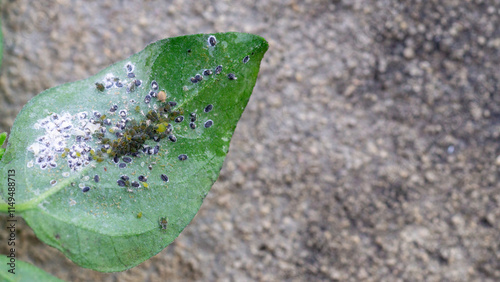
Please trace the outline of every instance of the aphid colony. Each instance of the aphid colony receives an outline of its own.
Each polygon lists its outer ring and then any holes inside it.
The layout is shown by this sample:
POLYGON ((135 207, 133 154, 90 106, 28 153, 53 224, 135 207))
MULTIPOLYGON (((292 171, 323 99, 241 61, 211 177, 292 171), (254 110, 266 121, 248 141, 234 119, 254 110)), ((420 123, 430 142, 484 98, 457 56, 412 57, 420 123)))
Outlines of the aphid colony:
MULTIPOLYGON (((75 170, 90 163, 85 154, 91 150, 85 142, 92 139, 91 132, 97 129, 94 125, 86 123, 81 123, 76 128, 72 122, 73 117, 68 113, 59 114, 54 113, 49 116, 38 121, 34 126, 35 129, 45 129, 45 134, 37 138, 37 142, 31 144, 27 149, 33 153, 35 158, 35 163, 42 169, 57 167, 56 157, 60 154, 63 158, 69 155, 68 164, 70 168, 75 170), (76 136, 77 143, 68 148, 66 143, 72 136, 76 136)), ((78 113, 77 118, 81 121, 81 117, 85 118, 87 113, 78 113)), ((28 167, 32 167, 33 163, 28 161, 28 167)))
MULTIPOLYGON (((69 113, 53 114, 38 121, 35 125, 35 129, 45 129, 45 134, 37 139, 37 141, 29 146, 28 150, 34 153, 35 158, 34 162, 42 169, 57 167, 57 155, 67 159, 68 167, 73 171, 77 171, 95 161, 99 163, 110 157, 119 168, 124 169, 137 157, 142 154, 153 155, 160 153, 160 140, 165 139, 172 143, 177 142, 177 138, 173 133, 172 122, 183 123, 184 119, 184 109, 175 109, 177 102, 173 101, 166 101, 167 97, 165 91, 159 91, 159 84, 153 80, 150 85, 150 90, 143 100, 145 104, 149 104, 156 98, 159 103, 145 114, 145 119, 139 120, 131 119, 128 115, 127 109, 121 109, 115 104, 110 107, 108 114, 97 111, 88 112, 80 112, 73 116, 69 113), (155 146, 145 145, 148 140, 158 142, 155 146), (74 143, 68 148, 67 141, 74 136, 74 143), (91 141, 97 145, 91 148, 87 143, 91 141), (72 123, 76 119, 76 125, 72 123)), ((124 81, 110 73, 105 76, 102 82, 96 82, 95 87, 99 92, 103 92, 107 89, 127 87, 127 92, 131 92, 142 85, 142 80, 135 79, 134 66, 130 61, 125 67, 130 82, 124 81)), ((140 175, 137 180, 130 180, 128 176, 122 175, 117 181, 117 186, 139 188, 141 183, 147 188, 147 176, 140 175)), ((204 70, 202 75, 198 74, 190 80, 194 83, 203 80, 203 76, 222 73, 222 66, 218 65, 214 70, 204 70)), ((194 112, 189 114, 189 125, 190 129, 196 129, 197 114, 194 112)), ((212 35, 207 41, 210 46, 215 46, 217 41, 212 35)), ((165 173, 158 176, 163 182, 169 182, 169 178, 165 173)), ((90 192, 90 187, 80 183, 82 192, 90 192)), ((206 129, 213 125, 213 120, 208 120, 203 123, 206 129)), ((188 159, 187 154, 181 154, 177 157, 181 162, 188 159)), ((213 109, 213 105, 209 104, 203 110, 206 114, 213 109)), ((94 175, 93 179, 97 184, 100 180, 100 175, 94 175)), ((29 161, 27 167, 34 167, 33 161, 29 161)), ((69 172, 63 172, 63 177, 69 177, 69 172)), ((137 113, 142 112, 137 105, 135 109, 137 113)), ((53 180, 50 185, 54 185, 58 182, 53 180)), ((147 167, 152 171, 152 164, 147 167)), ((132 192, 131 188, 127 188, 128 192, 132 192)), ((229 79, 236 79, 229 75, 229 79)), ((135 100, 129 102, 134 105, 135 100)))

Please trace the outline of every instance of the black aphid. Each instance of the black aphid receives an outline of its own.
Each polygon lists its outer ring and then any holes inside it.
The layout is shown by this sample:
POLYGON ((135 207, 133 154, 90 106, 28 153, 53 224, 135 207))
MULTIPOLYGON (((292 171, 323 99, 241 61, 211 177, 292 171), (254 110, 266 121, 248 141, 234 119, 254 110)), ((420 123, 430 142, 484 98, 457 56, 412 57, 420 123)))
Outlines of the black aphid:
POLYGON ((150 166, 149 164, 148 169, 151 170, 153 169, 151 164, 150 166))
POLYGON ((215 36, 209 36, 208 41, 209 45, 213 47, 214 46, 217 44, 217 40, 216 40, 215 36))
POLYGON ((147 177, 143 176, 145 175, 140 175, 138 178, 139 181, 143 182, 147 182, 147 177))
POLYGON ((250 59, 250 58, 248 55, 244 57, 242 62, 245 63, 247 63, 250 59))
POLYGON ((116 81, 118 82, 115 82, 115 86, 119 88, 123 87, 123 85, 120 81, 116 81))
POLYGON ((135 86, 137 86, 137 87, 141 85, 142 83, 142 81, 137 79, 134 81, 135 86))
POLYGON ((178 141, 177 140, 176 136, 172 135, 169 135, 168 137, 170 141, 174 142, 178 141))
POLYGON ((111 125, 111 120, 110 119, 106 119, 102 122, 106 125, 111 125))
POLYGON ((136 77, 134 76, 136 75, 132 72, 131 72, 127 74, 127 77, 132 78, 136 77))
POLYGON ((136 188, 140 187, 140 184, 138 182, 134 181, 131 183, 132 186, 136 188))
POLYGON ((213 125, 213 121, 212 120, 208 120, 204 123, 204 127, 207 128, 211 127, 213 125))
POLYGON ((120 116, 124 118, 128 115, 127 114, 126 110, 121 110, 119 113, 120 116))
POLYGON ((199 75, 201 74, 196 74, 194 78, 198 81, 198 82, 203 80, 203 76, 199 75))
POLYGON ((123 161, 126 163, 128 163, 132 162, 132 159, 129 157, 123 157, 123 161))
POLYGON ((158 83, 156 81, 152 81, 151 83, 151 87, 153 90, 157 90, 158 88, 158 83))
POLYGON ((178 157, 179 160, 182 161, 189 159, 187 158, 189 157, 185 154, 180 154, 178 157))
POLYGON ((118 185, 123 187, 127 185, 126 184, 124 180, 120 179, 121 180, 117 180, 117 183, 118 185))
POLYGON ((206 106, 204 110, 205 114, 206 113, 210 112, 213 108, 213 106, 214 105, 210 104, 206 106))
POLYGON ((159 145, 157 145, 154 147, 153 154, 158 154, 159 150, 159 145))
POLYGON ((167 175, 163 174, 161 174, 161 179, 166 182, 169 182, 169 179, 167 175))
POLYGON ((119 168, 126 168, 127 164, 125 163, 120 163, 119 166, 119 168))
POLYGON ((179 116, 175 118, 175 122, 178 123, 182 122, 184 119, 184 117, 183 116, 179 116))
POLYGON ((157 93, 154 91, 150 91, 149 94, 150 96, 156 98, 157 97, 157 93))
POLYGON ((169 101, 171 102, 168 102, 170 106, 171 107, 175 107, 177 104, 177 102, 173 101, 169 101))
POLYGON ((117 105, 113 105, 110 109, 109 111, 111 112, 115 112, 118 108, 118 106, 117 105))
POLYGON ((117 163, 119 162, 119 157, 115 155, 113 159, 114 162, 117 163))
POLYGON ((190 112, 191 122, 195 122, 196 120, 197 115, 196 114, 195 112, 191 113, 190 112))
POLYGON ((97 184, 100 180, 100 179, 99 175, 95 175, 94 178, 94 180, 97 184))
POLYGON ((212 70, 208 69, 206 69, 205 71, 204 69, 203 75, 208 76, 212 74, 212 70))
POLYGON ((236 74, 231 73, 230 72, 227 76, 229 80, 235 80, 238 78, 234 75, 236 74))
POLYGON ((126 68, 127 72, 132 72, 134 68, 134 66, 132 64, 128 63, 127 65, 126 63, 126 68))
POLYGON ((144 102, 147 104, 149 104, 151 100, 151 97, 148 93, 145 97, 144 102))
POLYGON ((189 126, 191 127, 189 128, 196 129, 196 124, 194 122, 190 122, 189 126))
POLYGON ((82 190, 83 193, 84 191, 84 193, 89 191, 90 189, 91 188, 87 186, 88 187, 84 187, 82 190))
POLYGON ((215 73, 216 75, 221 73, 223 68, 222 65, 218 65, 215 69, 215 73))
POLYGON ((122 175, 120 178, 125 181, 129 180, 129 177, 126 175, 122 175))
POLYGON ((191 77, 190 80, 192 83, 197 83, 198 81, 195 77, 191 77))

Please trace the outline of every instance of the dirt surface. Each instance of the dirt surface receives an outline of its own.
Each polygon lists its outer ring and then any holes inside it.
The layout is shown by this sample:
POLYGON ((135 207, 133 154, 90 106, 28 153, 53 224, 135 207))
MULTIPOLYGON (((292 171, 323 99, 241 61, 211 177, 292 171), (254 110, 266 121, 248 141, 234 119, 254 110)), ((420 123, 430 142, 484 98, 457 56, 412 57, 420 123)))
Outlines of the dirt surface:
MULTIPOLYGON (((196 217, 175 242, 153 258, 130 270, 120 273, 103 274, 78 267, 56 250, 38 241, 29 227, 21 226, 19 256, 62 279, 74 281, 249 280, 280 281, 362 280, 367 281, 423 280, 430 281, 500 281, 500 187, 498 183, 500 162, 500 0, 342 1, 338 0, 204 1, 109 1, 100 4, 81 1, 3 1, 1 8, 5 46, 4 58, 0 74, 0 131, 9 130, 15 117, 25 103, 44 89, 90 76, 112 63, 143 49, 148 43, 162 38, 195 33, 238 31, 260 34, 270 42, 270 48, 262 64, 260 77, 232 140, 230 151, 220 176, 196 217)), ((6 230, 2 228, 0 235, 5 243, 6 230)), ((7 245, 2 242, 0 249, 4 254, 7 245)))

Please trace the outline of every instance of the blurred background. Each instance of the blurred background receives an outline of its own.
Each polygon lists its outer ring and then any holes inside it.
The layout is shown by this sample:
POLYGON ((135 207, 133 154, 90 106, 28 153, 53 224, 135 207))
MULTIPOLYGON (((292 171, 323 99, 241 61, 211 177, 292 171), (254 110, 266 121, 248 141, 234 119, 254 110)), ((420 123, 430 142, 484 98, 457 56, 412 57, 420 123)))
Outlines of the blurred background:
MULTIPOLYGON (((257 85, 235 133, 221 174, 194 220, 172 244, 153 258, 126 272, 105 274, 78 267, 56 250, 39 241, 27 225, 18 227, 19 257, 62 279, 74 281, 249 280, 276 281, 324 281, 328 280, 375 281, 415 280, 438 281, 500 281, 500 187, 498 183, 500 162, 500 0, 401 0, 338 0, 98 1, 4 1, 0 6, 4 39, 4 57, 0 72, 0 131, 9 131, 16 116, 26 102, 45 89, 64 83, 87 78, 112 63, 126 58, 155 40, 187 34, 238 31, 258 34, 269 40, 270 48, 263 61, 257 85)), ((6 239, 6 228, 1 228, 0 237, 6 239)), ((1 253, 6 253, 6 244, 0 244, 1 253)))

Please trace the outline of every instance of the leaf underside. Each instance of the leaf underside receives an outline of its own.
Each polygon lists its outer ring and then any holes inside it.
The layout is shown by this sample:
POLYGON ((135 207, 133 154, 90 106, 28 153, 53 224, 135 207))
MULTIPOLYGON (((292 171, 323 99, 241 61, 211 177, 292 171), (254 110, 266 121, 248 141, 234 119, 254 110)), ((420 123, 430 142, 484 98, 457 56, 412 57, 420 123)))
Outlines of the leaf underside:
MULTIPOLYGON (((26 105, 16 119, 9 138, 7 149, 0 163, 0 181, 7 184, 8 170, 15 170, 16 207, 41 240, 58 249, 80 266, 106 272, 120 271, 133 267, 158 253, 174 240, 193 218, 220 172, 232 135, 254 87, 262 58, 268 47, 267 41, 258 36, 240 33, 219 33, 210 35, 202 34, 165 39, 151 44, 142 51, 105 69, 94 76, 87 79, 54 87, 39 94, 26 105)), ((9 196, 6 186, 2 186, 1 193, 5 202, 9 196)), ((7 211, 7 202, 0 203, 1 211, 7 211)))

